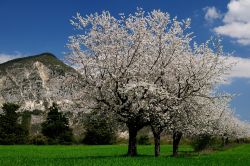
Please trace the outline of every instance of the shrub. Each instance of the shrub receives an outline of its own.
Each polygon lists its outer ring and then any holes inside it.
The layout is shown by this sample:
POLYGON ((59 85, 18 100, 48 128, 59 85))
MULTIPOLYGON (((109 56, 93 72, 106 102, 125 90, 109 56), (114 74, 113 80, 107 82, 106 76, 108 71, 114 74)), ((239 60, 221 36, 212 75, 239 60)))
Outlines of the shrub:
POLYGON ((195 151, 201 151, 209 147, 211 144, 213 140, 211 136, 206 134, 202 134, 204 135, 200 135, 194 138, 193 139, 192 143, 191 144, 193 147, 195 151))
POLYGON ((85 130, 86 128, 85 136, 82 142, 85 144, 95 145, 102 144, 112 144, 116 142, 117 134, 117 128, 118 128, 116 123, 115 120, 114 120, 105 114, 105 112, 96 112, 94 111, 88 114, 87 114, 84 122, 85 130))
POLYGON ((44 145, 48 144, 48 140, 47 137, 43 136, 45 135, 39 134, 37 135, 35 135, 31 137, 29 142, 31 143, 29 144, 40 145, 44 145))
POLYGON ((141 135, 140 137, 139 135, 138 142, 137 140, 138 144, 143 145, 150 145, 150 143, 151 145, 150 140, 148 135, 141 135))

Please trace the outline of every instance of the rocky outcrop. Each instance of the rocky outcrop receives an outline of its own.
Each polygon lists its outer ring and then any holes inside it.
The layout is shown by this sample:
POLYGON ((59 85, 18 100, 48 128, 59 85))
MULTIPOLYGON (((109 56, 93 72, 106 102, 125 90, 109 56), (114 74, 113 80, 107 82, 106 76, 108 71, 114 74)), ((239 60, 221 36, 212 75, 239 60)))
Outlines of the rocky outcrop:
POLYGON ((72 68, 68 66, 58 59, 53 55, 49 53, 44 53, 39 55, 28 57, 16 59, 0 64, 0 105, 6 102, 18 103, 21 107, 20 111, 21 110, 45 110, 54 102, 58 103, 62 110, 63 111, 73 111, 71 110, 79 108, 80 103, 79 98, 81 89, 84 85, 80 75, 77 71, 72 68))

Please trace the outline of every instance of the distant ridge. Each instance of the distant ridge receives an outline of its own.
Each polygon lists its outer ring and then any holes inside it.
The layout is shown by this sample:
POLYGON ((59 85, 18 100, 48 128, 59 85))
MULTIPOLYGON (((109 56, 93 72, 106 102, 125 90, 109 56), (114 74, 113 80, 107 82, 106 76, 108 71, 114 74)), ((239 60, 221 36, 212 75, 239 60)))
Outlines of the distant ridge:
POLYGON ((45 53, 40 54, 31 56, 23 57, 10 60, 1 64, 0 65, 0 70, 3 70, 7 68, 12 67, 12 65, 16 65, 20 66, 17 64, 23 65, 27 65, 32 63, 36 61, 38 61, 46 65, 55 66, 59 66, 64 69, 67 70, 74 70, 73 68, 67 65, 57 58, 54 54, 45 52, 45 53))

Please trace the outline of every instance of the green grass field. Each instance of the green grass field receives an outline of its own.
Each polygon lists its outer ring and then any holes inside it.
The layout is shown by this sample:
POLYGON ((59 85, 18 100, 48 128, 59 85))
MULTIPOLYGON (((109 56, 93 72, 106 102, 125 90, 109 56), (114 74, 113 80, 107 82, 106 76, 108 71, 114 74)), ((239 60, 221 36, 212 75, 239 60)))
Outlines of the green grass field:
MULTIPOLYGON (((161 150, 162 156, 156 159, 153 155, 153 145, 145 146, 139 146, 138 151, 140 155, 137 157, 131 158, 125 156, 127 148, 125 145, 118 145, 96 146, 29 146, 25 145, 11 146, 0 146, 0 166, 24 166, 28 165, 33 166, 40 165, 44 165, 48 166, 53 165, 60 166, 85 165, 97 165, 101 166, 106 165, 127 165, 131 166, 144 165, 207 165, 239 165, 243 166, 250 165, 250 144, 246 145, 240 145, 236 147, 221 151, 217 151, 212 153, 199 155, 197 154, 190 156, 185 155, 181 157, 176 158, 170 157, 171 151, 171 145, 166 145, 162 146, 161 150)), ((185 154, 193 150, 189 146, 181 146, 180 151, 185 154)))

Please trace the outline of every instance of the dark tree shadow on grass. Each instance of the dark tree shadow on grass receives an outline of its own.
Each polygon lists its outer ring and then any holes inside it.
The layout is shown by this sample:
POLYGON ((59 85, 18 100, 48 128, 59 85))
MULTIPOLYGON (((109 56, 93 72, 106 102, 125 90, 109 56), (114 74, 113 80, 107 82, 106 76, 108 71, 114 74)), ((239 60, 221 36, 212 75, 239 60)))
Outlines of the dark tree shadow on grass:
MULTIPOLYGON (((145 154, 139 154, 136 156, 132 157, 127 155, 128 154, 125 154, 121 155, 109 155, 91 156, 92 155, 88 156, 71 157, 65 157, 53 158, 56 159, 71 160, 75 160, 92 159, 110 159, 119 158, 126 159, 133 158, 137 159, 148 158, 157 158, 153 155, 145 154)), ((179 155, 176 157, 171 156, 173 155, 164 155, 164 154, 158 157, 159 158, 191 158, 199 156, 200 154, 196 152, 190 151, 179 151, 179 155)))

